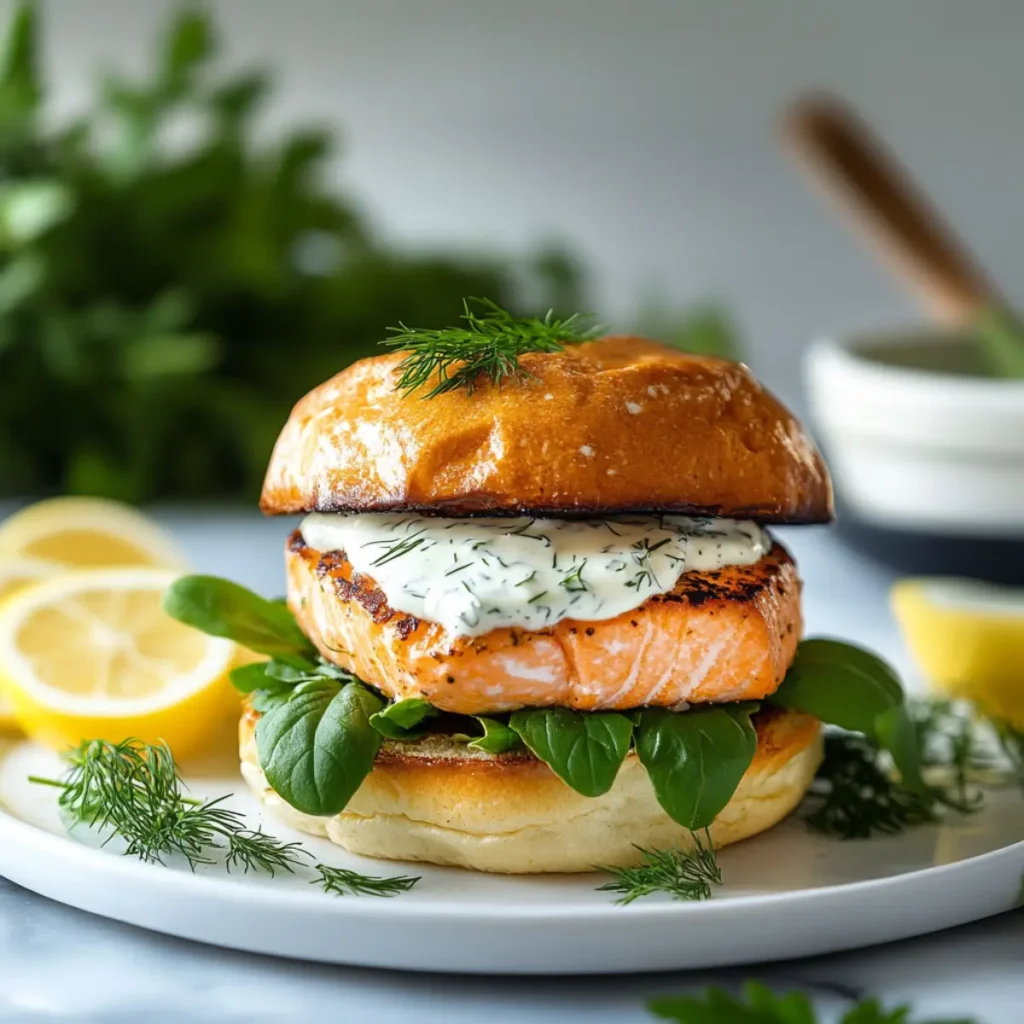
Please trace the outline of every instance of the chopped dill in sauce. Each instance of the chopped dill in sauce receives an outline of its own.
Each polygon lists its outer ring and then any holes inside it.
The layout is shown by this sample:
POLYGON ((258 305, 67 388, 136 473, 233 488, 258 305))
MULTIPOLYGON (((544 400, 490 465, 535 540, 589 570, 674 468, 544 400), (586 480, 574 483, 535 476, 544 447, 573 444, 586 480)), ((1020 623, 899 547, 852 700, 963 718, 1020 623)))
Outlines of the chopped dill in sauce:
POLYGON ((564 619, 585 620, 608 619, 639 607, 648 597, 671 590, 684 572, 752 564, 768 553, 772 540, 753 522, 682 516, 625 516, 610 520, 562 520, 531 518, 475 518, 459 519, 383 514, 316 514, 308 515, 301 527, 306 543, 321 551, 343 551, 356 571, 374 579, 394 609, 440 625, 453 634, 474 636, 502 627, 534 630, 552 626, 564 619))

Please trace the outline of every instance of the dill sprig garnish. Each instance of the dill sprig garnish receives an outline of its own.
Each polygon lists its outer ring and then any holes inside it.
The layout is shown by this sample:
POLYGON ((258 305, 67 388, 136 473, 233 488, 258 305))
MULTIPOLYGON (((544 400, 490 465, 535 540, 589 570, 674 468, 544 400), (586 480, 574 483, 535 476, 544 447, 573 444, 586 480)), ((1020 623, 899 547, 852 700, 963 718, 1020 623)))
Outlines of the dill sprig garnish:
POLYGON ((1003 758, 1005 771, 1015 783, 1024 789, 1024 732, 1004 721, 990 720, 990 724, 1003 758))
POLYGON ((395 387, 407 395, 433 382, 433 386, 422 397, 429 398, 461 388, 472 394, 483 378, 500 387, 507 379, 524 380, 531 375, 518 364, 520 357, 528 353, 552 353, 560 351, 568 344, 577 344, 594 338, 598 332, 587 316, 576 314, 566 318, 557 318, 551 310, 543 317, 516 317, 486 298, 470 298, 463 301, 462 326, 434 329, 410 328, 403 324, 387 330, 394 335, 381 343, 393 349, 409 353, 398 366, 399 377, 395 387))
POLYGON ((31 778, 35 782, 61 788, 58 805, 71 822, 109 832, 105 843, 117 836, 126 843, 125 853, 148 862, 163 863, 166 856, 179 853, 194 870, 198 865, 215 863, 214 853, 224 855, 227 870, 261 871, 271 875, 294 871, 305 855, 298 843, 284 843, 263 832, 246 827, 241 813, 222 806, 225 797, 205 802, 186 796, 172 753, 165 744, 147 745, 131 738, 117 744, 95 739, 86 741, 66 756, 68 769, 62 780, 31 778))
POLYGON ((984 796, 981 785, 1004 785, 1015 780, 1024 786, 1024 735, 1001 721, 986 718, 964 702, 918 699, 907 702, 916 733, 917 757, 923 773, 924 787, 909 788, 893 774, 891 759, 871 739, 855 734, 832 732, 825 734, 825 757, 808 796, 808 823, 818 831, 840 838, 867 838, 876 834, 894 834, 914 825, 937 821, 942 809, 965 815, 980 809, 984 796))
POLYGON ((935 821, 934 801, 924 794, 909 789, 897 781, 881 766, 879 749, 863 736, 850 733, 829 732, 825 737, 825 756, 808 796, 810 811, 804 818, 814 830, 840 839, 862 839, 877 834, 896 834, 911 826, 935 821))
POLYGON ((599 886, 596 890, 619 893, 616 904, 625 905, 645 896, 661 892, 669 895, 676 900, 703 900, 711 897, 713 885, 722 885, 722 876, 708 832, 704 830, 705 841, 697 834, 692 834, 695 845, 691 851, 675 847, 663 850, 651 850, 637 847, 643 858, 643 863, 634 867, 601 869, 613 874, 613 880, 599 886))
MULTIPOLYGON (((187 795, 172 754, 166 744, 149 745, 130 739, 117 743, 90 739, 65 756, 69 769, 60 780, 30 777, 30 781, 61 789, 58 805, 70 822, 108 832, 104 846, 117 836, 125 843, 125 854, 163 865, 165 856, 181 855, 194 871, 197 866, 213 864, 221 857, 227 870, 257 871, 273 876, 307 866, 313 857, 296 842, 284 842, 257 829, 247 828, 242 813, 223 807, 226 796, 203 802, 187 795)), ((365 876, 354 871, 317 863, 314 884, 320 884, 326 893, 391 896, 410 889, 419 878, 365 876)))
POLYGON ((409 890, 422 879, 418 876, 400 876, 384 877, 363 875, 351 870, 317 863, 316 868, 318 875, 310 884, 320 884, 325 891, 339 896, 350 895, 370 895, 384 897, 390 897, 409 890))

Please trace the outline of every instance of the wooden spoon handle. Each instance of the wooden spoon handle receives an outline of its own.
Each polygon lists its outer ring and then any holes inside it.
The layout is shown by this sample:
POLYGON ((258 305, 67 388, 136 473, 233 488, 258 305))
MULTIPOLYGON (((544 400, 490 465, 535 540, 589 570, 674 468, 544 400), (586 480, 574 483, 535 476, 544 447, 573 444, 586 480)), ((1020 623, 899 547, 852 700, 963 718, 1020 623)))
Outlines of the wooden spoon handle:
POLYGON ((1004 305, 999 293, 907 173, 853 112, 835 99, 818 97, 799 101, 790 108, 784 122, 786 143, 798 162, 834 200, 895 272, 901 275, 935 317, 945 323, 962 324, 973 318, 983 306, 1004 305))

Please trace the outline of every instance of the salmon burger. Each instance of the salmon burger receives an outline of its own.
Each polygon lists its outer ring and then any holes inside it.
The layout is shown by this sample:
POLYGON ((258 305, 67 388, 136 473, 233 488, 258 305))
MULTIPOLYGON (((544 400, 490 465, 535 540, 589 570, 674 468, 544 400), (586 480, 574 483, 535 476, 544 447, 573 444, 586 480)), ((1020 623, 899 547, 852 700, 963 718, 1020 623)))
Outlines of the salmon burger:
POLYGON ((769 829, 801 802, 821 759, 820 723, 798 706, 777 699, 801 639, 801 583, 792 557, 770 533, 772 524, 820 523, 832 518, 832 490, 824 462, 794 417, 741 364, 684 353, 644 339, 620 336, 569 342, 519 354, 506 372, 410 379, 408 351, 360 360, 297 403, 273 451, 261 499, 263 512, 304 516, 286 542, 287 603, 320 668, 312 674, 284 658, 274 677, 307 687, 298 703, 331 700, 318 717, 285 719, 272 686, 247 703, 240 729, 243 775, 256 794, 285 821, 359 854, 509 873, 582 871, 637 862, 639 847, 687 846, 701 832, 717 847, 769 829), (329 774, 343 774, 354 764, 336 799, 324 799, 329 774))

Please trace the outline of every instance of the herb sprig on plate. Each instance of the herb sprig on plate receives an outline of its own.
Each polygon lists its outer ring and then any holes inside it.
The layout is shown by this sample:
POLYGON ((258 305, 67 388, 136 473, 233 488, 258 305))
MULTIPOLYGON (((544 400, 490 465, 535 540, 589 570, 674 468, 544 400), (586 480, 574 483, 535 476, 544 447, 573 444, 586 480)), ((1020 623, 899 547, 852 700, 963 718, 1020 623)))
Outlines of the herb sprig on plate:
POLYGON ((165 744, 149 745, 130 738, 117 744, 95 739, 86 741, 66 756, 67 770, 60 779, 29 777, 33 783, 59 788, 58 806, 72 825, 98 829, 106 845, 116 838, 125 844, 124 854, 148 862, 165 863, 165 859, 176 855, 184 858, 192 869, 222 861, 226 869, 275 875, 313 866, 318 876, 312 881, 330 893, 388 896, 410 889, 420 879, 403 876, 388 878, 365 876, 350 870, 317 863, 299 843, 282 841, 260 830, 247 827, 242 812, 224 807, 227 796, 204 801, 188 796, 171 751, 165 744))
POLYGON ((126 843, 126 853, 145 861, 163 863, 165 857, 175 854, 183 856, 194 870, 199 865, 215 863, 214 853, 222 854, 227 870, 260 871, 270 875, 293 872, 304 856, 298 843, 284 843, 261 831, 248 828, 241 813, 222 806, 226 797, 202 802, 185 794, 172 753, 166 745, 146 745, 131 739, 115 744, 100 740, 87 740, 66 756, 67 772, 58 780, 31 777, 33 782, 60 788, 59 807, 72 823, 97 828, 108 833, 106 842, 117 836, 126 843))
POLYGON ((713 886, 722 885, 722 875, 709 834, 705 829, 703 840, 699 834, 693 834, 694 848, 689 850, 676 847, 660 850, 638 849, 643 859, 642 864, 625 868, 601 868, 612 875, 612 880, 598 887, 597 891, 618 893, 617 904, 626 905, 637 899, 657 893, 665 893, 677 900, 703 900, 711 897, 713 886))
POLYGON ((523 380, 531 376, 519 363, 520 357, 529 353, 553 353, 596 337, 598 330, 586 315, 577 314, 559 319, 551 310, 543 317, 516 317, 488 299, 470 298, 465 300, 461 326, 438 329, 410 328, 403 324, 388 330, 394 335, 381 343, 391 348, 408 353, 398 366, 399 375, 395 388, 408 395, 430 385, 422 397, 429 399, 460 388, 471 394, 485 380, 498 387, 508 380, 523 380))

